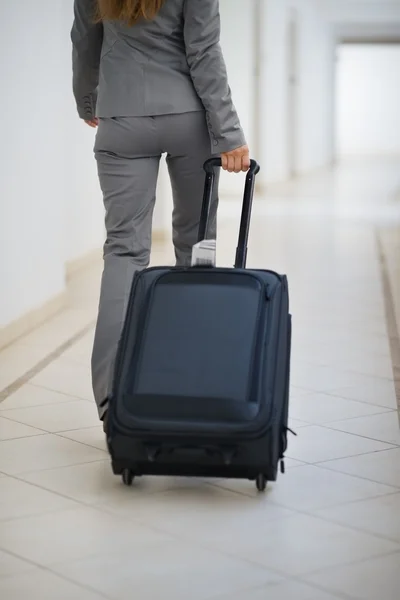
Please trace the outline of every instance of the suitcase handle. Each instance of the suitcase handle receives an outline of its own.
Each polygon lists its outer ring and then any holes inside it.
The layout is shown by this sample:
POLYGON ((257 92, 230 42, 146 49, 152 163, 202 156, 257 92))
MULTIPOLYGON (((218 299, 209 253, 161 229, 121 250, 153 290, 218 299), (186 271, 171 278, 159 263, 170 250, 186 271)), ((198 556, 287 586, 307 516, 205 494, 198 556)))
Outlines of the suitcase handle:
MULTIPOLYGON (((214 169, 222 167, 222 161, 220 157, 216 157, 207 160, 204 164, 204 169, 206 173, 213 173, 214 169)), ((250 164, 250 168, 248 172, 249 174, 256 175, 260 172, 260 167, 258 163, 253 159, 251 159, 250 164)))
MULTIPOLYGON (((253 158, 250 162, 250 168, 246 175, 241 217, 238 242, 234 267, 237 268, 245 268, 247 259, 247 248, 253 199, 255 183, 255 176, 260 172, 260 166, 253 158)), ((211 158, 204 163, 204 169, 206 173, 203 201, 200 219, 198 238, 199 242, 206 238, 209 217, 209 213, 215 184, 215 169, 222 166, 221 158, 211 158)))

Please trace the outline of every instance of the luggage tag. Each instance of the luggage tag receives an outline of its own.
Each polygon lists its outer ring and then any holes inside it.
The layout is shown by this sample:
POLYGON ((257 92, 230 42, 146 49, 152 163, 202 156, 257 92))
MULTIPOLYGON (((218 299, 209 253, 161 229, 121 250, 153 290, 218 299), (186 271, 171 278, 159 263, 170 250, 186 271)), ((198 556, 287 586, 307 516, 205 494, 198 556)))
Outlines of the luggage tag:
POLYGON ((203 240, 193 246, 192 254, 192 258, 191 267, 215 267, 216 263, 216 240, 203 240))

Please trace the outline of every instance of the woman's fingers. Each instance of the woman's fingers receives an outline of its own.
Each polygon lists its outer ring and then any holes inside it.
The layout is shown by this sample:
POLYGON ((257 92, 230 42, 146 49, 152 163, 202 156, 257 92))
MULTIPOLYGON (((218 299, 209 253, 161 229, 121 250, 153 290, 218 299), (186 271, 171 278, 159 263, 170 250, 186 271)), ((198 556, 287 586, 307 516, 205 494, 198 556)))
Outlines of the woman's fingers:
POLYGON ((249 147, 246 145, 222 154, 221 155, 222 169, 232 172, 238 173, 242 171, 247 171, 250 167, 249 147))
POLYGON ((90 126, 90 127, 95 128, 98 126, 98 120, 99 119, 95 118, 91 120, 85 120, 85 123, 90 126))
POLYGON ((242 170, 243 172, 247 172, 250 168, 250 156, 248 152, 247 154, 242 157, 242 170))
POLYGON ((234 172, 237 173, 241 172, 242 168, 242 157, 238 156, 236 156, 235 159, 235 165, 234 172))

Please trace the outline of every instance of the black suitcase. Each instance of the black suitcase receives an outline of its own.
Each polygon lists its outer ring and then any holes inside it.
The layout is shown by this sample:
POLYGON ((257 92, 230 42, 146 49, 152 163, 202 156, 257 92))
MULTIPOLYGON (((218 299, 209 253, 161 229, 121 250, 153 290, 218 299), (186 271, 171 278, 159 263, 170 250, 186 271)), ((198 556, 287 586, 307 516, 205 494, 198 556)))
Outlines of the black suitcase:
MULTIPOLYGON (((263 491, 268 480, 276 481, 279 464, 284 473, 284 454, 287 444, 291 331, 287 278, 272 271, 245 269, 251 209, 258 164, 252 160, 246 180, 235 268, 197 267, 153 267, 135 274, 115 367, 113 390, 108 416, 107 439, 114 474, 121 475, 125 485, 131 485, 135 476, 157 475, 255 479, 258 490, 263 491)), ((205 162, 206 181, 199 233, 199 241, 206 237, 208 214, 215 178, 215 168, 222 166, 219 158, 205 162)))

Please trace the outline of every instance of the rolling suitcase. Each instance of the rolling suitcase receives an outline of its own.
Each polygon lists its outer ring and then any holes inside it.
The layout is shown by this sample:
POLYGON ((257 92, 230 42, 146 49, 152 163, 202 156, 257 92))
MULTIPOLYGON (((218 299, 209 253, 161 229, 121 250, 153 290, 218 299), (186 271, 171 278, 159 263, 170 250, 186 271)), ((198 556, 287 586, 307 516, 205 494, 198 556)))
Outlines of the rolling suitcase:
MULTIPOLYGON (((268 480, 276 481, 279 465, 284 473, 284 455, 287 445, 291 330, 287 278, 272 271, 246 269, 247 244, 255 180, 260 166, 252 160, 246 179, 235 268, 195 267, 153 267, 138 272, 134 278, 116 361, 113 388, 108 417, 107 440, 114 474, 121 475, 124 483, 130 486, 136 476, 155 475, 243 478, 255 481, 259 491, 263 491, 268 480)), ((221 166, 221 159, 211 159, 204 164, 206 178, 199 234, 200 241, 206 237, 208 214, 215 181, 215 169, 221 166)))

